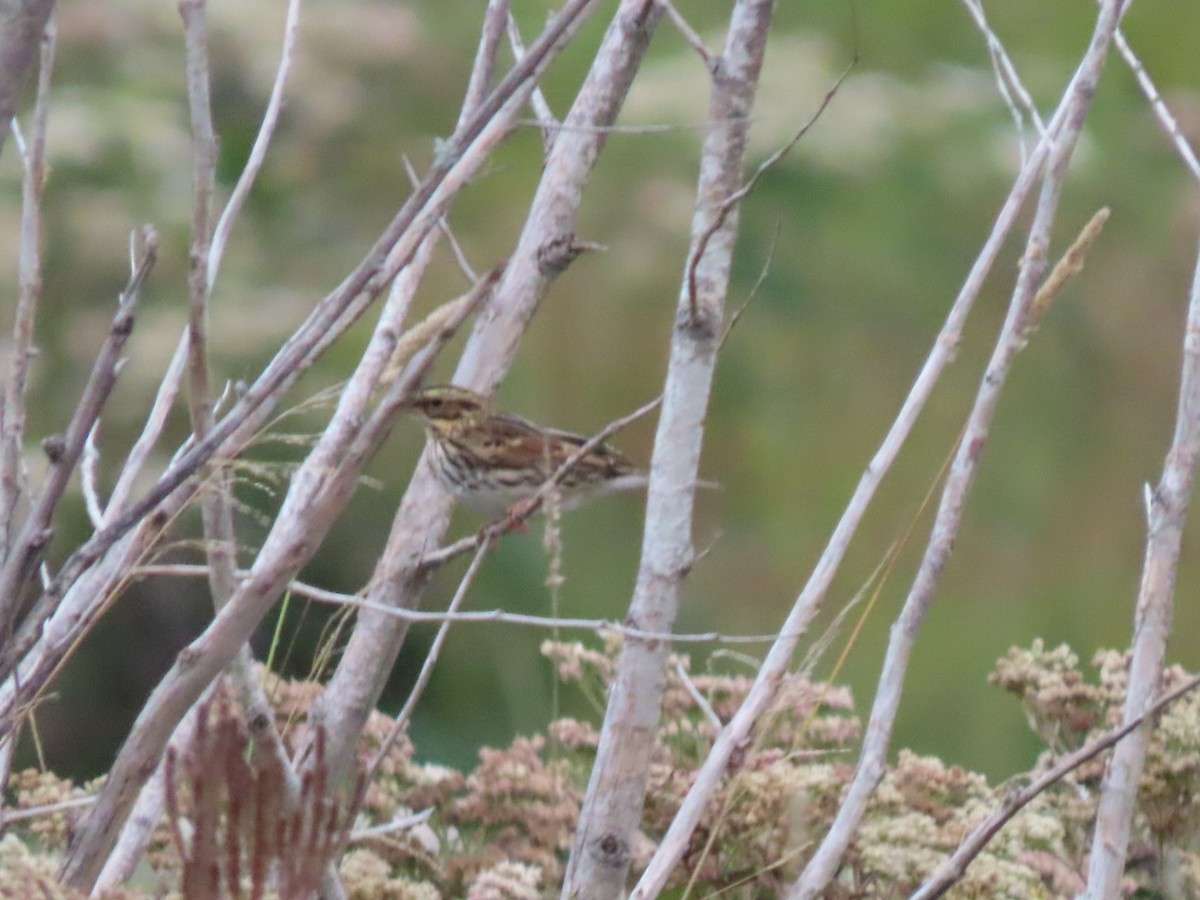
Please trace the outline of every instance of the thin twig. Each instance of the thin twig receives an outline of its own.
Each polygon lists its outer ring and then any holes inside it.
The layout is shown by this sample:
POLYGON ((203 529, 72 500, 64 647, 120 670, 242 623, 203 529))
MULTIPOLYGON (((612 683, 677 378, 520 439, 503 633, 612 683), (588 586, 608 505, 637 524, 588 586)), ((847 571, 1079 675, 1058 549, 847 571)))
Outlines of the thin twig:
POLYGON ((478 107, 485 97, 492 80, 499 48, 510 14, 510 0, 490 0, 484 13, 481 34, 464 98, 460 111, 458 125, 461 126, 469 115, 478 107))
POLYGON ((1089 742, 1064 757, 1033 778, 1027 785, 1005 797, 1000 807, 982 821, 927 881, 911 896, 910 900, 932 900, 941 896, 961 878, 969 865, 1008 821, 1037 796, 1071 772, 1119 742, 1144 723, 1156 716, 1172 703, 1200 686, 1200 674, 1165 694, 1133 719, 1089 742))
POLYGON ((208 255, 207 272, 207 291, 211 294, 216 281, 229 235, 262 167, 282 110, 285 90, 299 33, 300 0, 288 0, 280 58, 271 92, 256 138, 241 174, 214 229, 208 255))
POLYGON ((1046 129, 1031 96, 1021 80, 1011 59, 999 38, 989 24, 980 0, 962 0, 976 24, 985 37, 995 73, 997 87, 1001 97, 1010 111, 1017 129, 1022 166, 1028 157, 1024 139, 1024 115, 1021 110, 1022 106, 1035 125, 1039 135, 1044 137, 1046 129), (1016 105, 1019 99, 1021 106, 1016 105))
POLYGON ((187 362, 187 336, 186 331, 181 337, 160 383, 153 403, 141 433, 131 449, 111 494, 102 521, 103 526, 111 525, 114 520, 126 507, 135 485, 165 427, 181 386, 187 362))
POLYGON ((781 223, 777 221, 764 261, 755 280, 741 305, 732 312, 727 323, 719 344, 719 349, 723 349, 732 332, 751 303, 756 297, 770 270, 778 244, 778 240, 781 232, 781 223))
POLYGON ((1130 46, 1122 31, 1118 29, 1114 39, 1118 51, 1133 73, 1140 88, 1148 100, 1155 115, 1166 132, 1181 160, 1195 178, 1200 180, 1200 163, 1194 150, 1146 69, 1130 46))
MULTIPOLYGON (((474 283, 479 280, 479 276, 466 257, 465 252, 451 229, 447 217, 443 215, 438 220, 438 229, 446 239, 460 269, 466 277, 469 283, 474 283)), ((406 173, 414 187, 419 183, 419 178, 407 155, 403 159, 406 173)))
POLYGON ((725 224, 727 218, 743 199, 753 191, 766 173, 786 157, 795 146, 816 123, 829 105, 858 61, 856 54, 823 97, 814 113, 795 133, 790 140, 769 156, 740 188, 730 193, 718 208, 708 227, 702 234, 689 255, 686 272, 690 316, 693 324, 699 323, 697 272, 701 259, 707 251, 709 243, 725 224))
MULTIPOLYGON (((370 783, 397 739, 405 733, 416 705, 425 690, 449 632, 451 621, 445 620, 441 625, 427 653, 421 669, 400 712, 396 716, 392 727, 380 746, 367 771, 366 781, 370 783)), ((485 537, 481 543, 465 573, 446 611, 450 615, 454 615, 464 601, 467 593, 493 544, 493 537, 485 537)))
MULTIPOLYGON (((530 102, 543 138, 543 151, 548 154, 557 133, 559 124, 539 86, 532 93, 530 102)), ((507 16, 507 33, 514 58, 519 61, 523 58, 526 52, 515 17, 509 9, 507 16)))
MULTIPOLYGON (((49 111, 49 91, 56 46, 56 28, 51 20, 42 35, 38 80, 29 141, 23 154, 22 199, 18 261, 18 296, 13 326, 12 353, 0 417, 0 559, 7 560, 14 536, 18 502, 27 488, 23 462, 23 447, 29 367, 34 353, 33 345, 36 310, 42 292, 41 205, 46 178, 46 135, 49 111)), ((6 119, 0 128, 8 128, 6 119)))
POLYGON ((396 832, 410 829, 427 821, 432 817, 435 810, 431 807, 420 812, 405 816, 399 817, 387 823, 358 830, 351 833, 349 837, 349 844, 386 836, 396 832))
POLYGON ((0 821, 6 826, 11 823, 89 806, 94 803, 96 798, 92 796, 69 799, 48 804, 4 812, 0 821))
POLYGON ((99 495, 98 467, 100 462, 100 454, 96 442, 96 438, 99 422, 89 432, 85 442, 80 465, 81 487, 85 503, 85 509, 93 528, 100 528, 103 522, 103 504, 99 495))
POLYGON ((681 661, 676 659, 674 663, 675 672, 685 690, 697 705, 701 712, 710 724, 719 730, 723 725, 719 717, 709 702, 699 690, 681 661))
MULTIPOLYGON (((85 442, 116 382, 122 350, 132 331, 135 311, 143 284, 157 258, 157 233, 147 225, 143 229, 140 259, 119 299, 118 308, 85 387, 64 435, 48 440, 47 449, 50 460, 50 469, 39 495, 34 503, 0 575, 0 633, 4 633, 13 627, 24 586, 37 567, 38 558, 51 537, 50 522, 80 456, 85 442)), ((8 672, 15 661, 8 653, 8 664, 2 671, 8 672)))
POLYGON ((1048 158, 1042 188, 1005 321, 977 393, 944 488, 927 546, 903 607, 892 628, 855 775, 841 801, 835 819, 788 896, 790 900, 812 900, 826 891, 867 809, 867 805, 886 768, 887 752, 914 643, 925 617, 935 598, 961 524, 966 501, 979 469, 1001 393, 1017 358, 1029 339, 1026 325, 1047 265, 1046 254, 1063 184, 1119 19, 1120 0, 1107 0, 1097 19, 1092 39, 1064 105, 1070 110, 1067 128, 1057 138, 1048 158))
MULTIPOLYGON (((611 632, 639 639, 681 643, 710 643, 740 645, 768 643, 779 638, 779 633, 769 633, 740 635, 721 632, 679 633, 650 631, 631 627, 616 620, 541 616, 517 613, 501 609, 455 613, 415 610, 384 606, 361 596, 337 592, 295 580, 286 587, 289 592, 324 604, 370 610, 411 623, 434 624, 446 622, 462 624, 506 624, 552 630, 579 630, 597 633, 611 632)), ((202 564, 154 563, 140 566, 132 573, 137 577, 205 577, 208 569, 202 564)), ((239 580, 248 577, 249 570, 241 569, 238 573, 239 580)))
POLYGON ((665 9, 667 17, 688 44, 700 56, 711 75, 714 64, 712 54, 706 46, 700 36, 670 0, 654 0, 665 9))

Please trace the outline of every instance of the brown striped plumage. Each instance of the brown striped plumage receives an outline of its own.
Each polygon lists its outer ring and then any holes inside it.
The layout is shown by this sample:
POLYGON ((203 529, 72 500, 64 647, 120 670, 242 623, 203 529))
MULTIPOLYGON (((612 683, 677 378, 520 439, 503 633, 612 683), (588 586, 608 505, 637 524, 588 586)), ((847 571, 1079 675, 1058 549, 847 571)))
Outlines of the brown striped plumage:
MULTIPOLYGON (((514 504, 533 495, 544 482, 588 440, 576 434, 542 428, 517 416, 490 413, 483 398, 468 389, 450 386, 424 388, 412 401, 412 406, 425 419, 431 465, 441 484, 469 507, 488 516, 499 516, 514 504)), ((646 486, 646 478, 624 455, 604 443, 590 451, 565 474, 559 485, 563 508, 571 508, 597 496, 646 486)))

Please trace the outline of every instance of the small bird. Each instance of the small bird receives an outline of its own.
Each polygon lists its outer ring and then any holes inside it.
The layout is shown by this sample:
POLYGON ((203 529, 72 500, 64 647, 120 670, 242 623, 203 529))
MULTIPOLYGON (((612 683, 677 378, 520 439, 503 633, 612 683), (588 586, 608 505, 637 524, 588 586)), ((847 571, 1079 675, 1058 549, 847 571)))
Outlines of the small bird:
MULTIPOLYGON (((422 389, 409 403, 425 420, 431 465, 441 485, 472 510, 493 519, 511 510, 515 504, 529 500, 568 458, 578 451, 589 439, 576 434, 544 428, 511 414, 491 413, 484 398, 470 390, 454 386, 438 386, 422 389)), ((563 510, 573 508, 592 499, 615 492, 645 488, 648 479, 622 453, 602 443, 585 454, 563 477, 558 485, 563 510)))

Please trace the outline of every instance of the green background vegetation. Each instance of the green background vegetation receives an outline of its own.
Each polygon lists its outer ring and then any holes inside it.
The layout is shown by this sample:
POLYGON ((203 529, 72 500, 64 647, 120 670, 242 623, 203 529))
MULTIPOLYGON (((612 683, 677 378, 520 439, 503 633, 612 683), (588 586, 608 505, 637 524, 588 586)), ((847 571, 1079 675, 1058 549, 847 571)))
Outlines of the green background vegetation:
MULTIPOLYGON (((702 497, 694 540, 709 551, 687 582, 679 630, 771 633, 785 616, 906 393, 1005 195, 1019 157, 1011 117, 996 93, 983 41, 958 3, 870 3, 782 3, 755 116, 751 156, 756 165, 801 125, 855 54, 860 60, 822 120, 745 203, 730 307, 742 304, 764 265, 767 277, 727 344, 716 378, 702 470, 724 490, 702 497)), ((1114 213, 1082 276, 1068 287, 1017 367, 998 414, 956 550, 916 650, 894 743, 1001 777, 1030 766, 1038 746, 1015 704, 984 679, 1010 645, 1069 642, 1082 654, 1128 643, 1144 536, 1143 483, 1156 481, 1171 434, 1185 302, 1196 252, 1198 196, 1123 64, 1110 61, 1063 197, 1055 254, 1102 204, 1114 213)), ((425 167, 438 137, 453 129, 484 3, 310 2, 285 116, 267 165, 233 238, 213 303, 215 377, 250 380, 301 316, 356 263, 408 192, 403 158, 425 167)), ((103 473, 115 471, 141 421, 184 319, 191 159, 178 20, 170 3, 61 3, 46 205, 46 279, 32 392, 29 445, 64 426, 124 281, 129 229, 153 221, 163 238, 121 384, 102 425, 103 473)), ((675 124, 669 132, 613 135, 586 194, 579 235, 608 249, 582 258, 553 287, 524 342, 500 403, 535 420, 589 433, 659 392, 685 249, 707 91, 705 69, 669 25, 662 24, 621 124, 675 124)), ((888 631, 923 549, 931 516, 918 512, 959 432, 1012 287, 1021 241, 1011 239, 972 315, 962 345, 858 536, 829 597, 821 627, 864 585, 894 542, 916 527, 839 679, 851 686, 866 712, 888 631)), ((81 774, 102 772, 155 679, 209 616, 203 583, 153 579, 134 585, 78 654, 37 721, 52 765, 81 774)), ((551 712, 551 668, 536 652, 546 633, 495 625, 457 627, 413 725, 420 757, 469 766, 479 746, 541 729, 551 712)), ((274 71, 284 6, 215 0, 211 14, 215 119, 221 138, 220 186, 228 191, 248 154, 274 71)), ((563 616, 622 617, 639 560, 640 500, 613 498, 565 519, 563 616)), ((368 578, 423 440, 418 426, 402 422, 304 579, 353 592, 368 578)), ((541 137, 529 127, 515 135, 453 208, 452 225, 478 270, 508 255, 540 172, 541 137)), ((1089 36, 1095 8, 1089 0, 1024 1, 988 9, 1044 115, 1049 115, 1089 36)), ((1190 135, 1200 138, 1200 5, 1137 0, 1125 30, 1190 135)), ((537 528, 504 541, 472 590, 470 607, 549 614, 545 557, 537 528)), ((1197 559, 1188 542, 1180 572, 1172 661, 1200 666, 1197 559)), ((20 184, 11 144, 0 161, 0 282, 12 310, 20 184)), ((555 111, 564 114, 615 3, 608 3, 550 75, 545 89, 555 111)), ((300 384, 293 404, 347 377, 367 337, 365 322, 300 384)), ((248 560, 284 490, 245 483, 240 536, 248 560)), ((328 611, 294 603, 284 633, 298 636, 288 671, 304 675, 328 611)), ((419 667, 432 630, 414 627, 386 699, 396 709, 419 667)), ((461 292, 466 284, 444 248, 422 293, 423 309, 461 292)), ((728 3, 678 4, 714 46, 728 3)), ((61 511, 56 559, 86 533, 79 498, 61 511)), ((654 424, 642 421, 617 440, 633 458, 648 461, 654 424)), ((461 561, 439 575, 425 595, 427 609, 446 604, 465 565, 461 561)), ((300 459, 301 448, 264 440, 249 456, 280 464, 300 459)), ((527 38, 541 25, 547 5, 516 2, 527 38)), ((322 413, 289 419, 282 431, 319 431, 322 413)), ((844 631, 813 671, 824 679, 846 638, 844 631)), ((458 513, 454 534, 478 528, 478 519, 458 513)), ((171 426, 175 442, 187 432, 182 408, 171 426)), ((751 668, 723 653, 714 666, 751 668)), ((194 512, 180 536, 200 533, 194 512)))

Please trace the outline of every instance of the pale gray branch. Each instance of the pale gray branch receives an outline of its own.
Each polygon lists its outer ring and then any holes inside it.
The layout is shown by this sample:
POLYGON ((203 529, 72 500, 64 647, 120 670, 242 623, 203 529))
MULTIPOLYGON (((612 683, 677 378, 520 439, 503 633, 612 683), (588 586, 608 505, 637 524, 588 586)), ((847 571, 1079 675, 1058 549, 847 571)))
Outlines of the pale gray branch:
POLYGON ((248 159, 213 232, 207 263, 207 291, 211 294, 219 271, 228 237, 261 170, 283 106, 284 94, 299 34, 300 0, 288 0, 280 58, 268 103, 248 159))
MULTIPOLYGON (((400 712, 396 715, 392 728, 380 746, 368 769, 367 780, 371 781, 396 740, 406 731, 413 712, 429 681, 449 631, 451 619, 443 621, 427 653, 421 669, 400 712)), ((489 537, 482 541, 463 577, 447 609, 447 614, 453 616, 460 608, 493 543, 493 539, 489 537)))
POLYGON ((54 0, 9 0, 0 4, 0 152, 2 152, 22 89, 33 66, 39 43, 43 36, 54 7, 54 0))
MULTIPOLYGON (((606 137, 590 132, 561 133, 554 143, 522 234, 486 312, 478 319, 452 381, 490 394, 511 363, 521 336, 551 282, 575 257, 573 230, 584 185, 606 137)), ((406 636, 407 624, 380 613, 366 611, 361 616, 329 684, 310 712, 310 724, 323 726, 327 734, 327 759, 334 777, 347 770, 354 744, 367 718, 376 705, 406 636)), ((368 601, 386 607, 416 608, 428 574, 421 557, 440 541, 449 521, 451 502, 422 460, 397 512, 388 540, 365 594, 368 601)), ((622 0, 567 121, 601 125, 614 122, 658 19, 650 0, 622 0)), ((520 62, 527 65, 546 37, 543 33, 520 62)))
MULTIPOLYGON (((738 222, 737 200, 742 184, 749 115, 754 101, 774 9, 771 0, 740 0, 734 7, 721 56, 714 64, 721 77, 713 79, 708 116, 712 125, 704 139, 689 250, 682 277, 661 413, 652 457, 641 559, 627 622, 638 629, 672 631, 682 585, 693 563, 692 514, 707 407, 724 324, 726 295, 738 222)), ((633 639, 624 641, 562 891, 563 898, 611 898, 623 893, 642 809, 664 687, 668 643, 633 639)))
MULTIPOLYGON (((157 234, 147 226, 143 232, 138 264, 119 299, 118 308, 85 387, 64 435, 48 439, 46 447, 50 468, 40 492, 33 504, 0 574, 0 632, 7 633, 13 628, 25 586, 37 567, 40 555, 52 536, 51 519, 82 453, 84 444, 115 384, 122 351, 132 331, 135 312, 143 284, 157 258, 157 234)), ((14 648, 5 648, 3 671, 6 675, 16 661, 14 648)))
POLYGON ((893 625, 855 776, 842 799, 833 823, 789 895, 794 900, 812 900, 823 893, 833 878, 867 808, 867 804, 885 770, 889 743, 914 642, 938 589, 962 520, 966 500, 977 473, 999 399, 1015 360, 1030 338, 1037 293, 1047 267, 1047 251, 1065 177, 1118 23, 1120 0, 1111 0, 1103 4, 1090 45, 1063 102, 1065 127, 1057 134, 1047 162, 1043 185, 1006 319, 983 378, 948 475, 927 547, 900 615, 893 625))
MULTIPOLYGON (((558 122, 540 88, 535 88, 531 98, 531 105, 537 122, 542 132, 544 151, 548 154, 557 132, 558 122)), ((515 18, 510 10, 507 15, 507 33, 511 49, 515 59, 520 60, 525 56, 525 47, 515 18)))
POLYGON ((885 438, 867 466, 808 581, 797 598, 750 691, 735 716, 720 733, 679 810, 631 896, 644 899, 658 894, 684 853, 693 832, 724 777, 731 758, 775 698, 776 689, 791 662, 799 642, 819 610, 852 540, 884 477, 894 463, 942 373, 955 356, 966 320, 1065 120, 1065 106, 1060 109, 1018 175, 935 340, 934 345, 885 438))
MULTIPOLYGON (((23 456, 23 448, 29 368, 34 352, 33 344, 35 315, 42 289, 41 205, 46 179, 46 134, 49 112, 49 91, 56 41, 56 31, 51 21, 31 40, 35 44, 40 37, 42 46, 36 95, 29 140, 22 156, 22 198, 18 260, 18 294, 13 326, 12 349, 7 382, 0 411, 0 559, 8 559, 14 534, 18 504, 27 487, 23 456)), ((0 35, 0 55, 9 40, 21 40, 21 35, 0 35)), ((7 129, 8 117, 0 108, 1 128, 7 129)), ((0 9, 0 31, 10 12, 0 9)), ((3 91, 0 87, 0 107, 3 106, 3 91)), ((0 147, 3 143, 3 132, 0 132, 0 147)), ((0 61, 0 80, 4 65, 0 61)))
MULTIPOLYGON (((1174 590, 1186 517, 1192 495, 1197 457, 1200 452, 1200 253, 1199 249, 1186 318, 1178 405, 1174 436, 1165 460, 1162 477, 1151 496, 1148 533, 1141 583, 1134 615, 1132 653, 1123 717, 1125 724, 1139 722, 1160 692, 1166 646, 1172 618, 1174 590)), ((1119 895, 1140 778, 1144 762, 1149 730, 1144 724, 1118 746, 1105 773, 1091 848, 1086 898, 1098 900, 1119 895)))
POLYGON ((1001 805, 972 831, 962 842, 949 859, 911 896, 910 900, 932 900, 943 895, 956 882, 961 879, 969 864, 1008 821, 1039 794, 1085 763, 1119 742, 1146 721, 1154 717, 1172 703, 1200 686, 1200 676, 1195 676, 1164 695, 1135 718, 1091 741, 1067 755, 1036 776, 1025 786, 1006 797, 1001 805))

